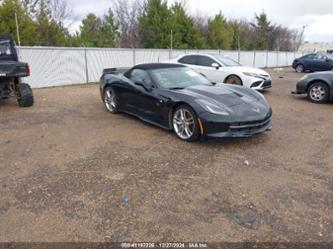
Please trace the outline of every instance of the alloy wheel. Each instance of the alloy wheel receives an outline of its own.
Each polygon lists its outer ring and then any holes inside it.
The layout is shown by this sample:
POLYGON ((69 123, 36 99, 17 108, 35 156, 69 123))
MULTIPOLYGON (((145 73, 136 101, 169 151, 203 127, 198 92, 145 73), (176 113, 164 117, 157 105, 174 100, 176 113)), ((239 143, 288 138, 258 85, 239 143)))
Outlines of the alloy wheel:
POLYGON ((297 65, 296 70, 296 72, 300 73, 304 72, 304 66, 300 64, 301 65, 297 65))
POLYGON ((190 111, 184 108, 179 108, 175 113, 173 117, 173 125, 175 132, 179 138, 184 139, 182 140, 187 140, 191 139, 195 132, 195 121, 194 117, 190 111))
POLYGON ((116 112, 117 105, 116 100, 116 96, 111 88, 107 88, 105 91, 104 96, 104 102, 107 109, 109 111, 113 113, 114 112, 116 112))
POLYGON ((316 102, 320 102, 324 100, 326 97, 326 91, 323 86, 319 85, 317 85, 313 86, 310 90, 309 95, 312 100, 316 102))
POLYGON ((242 85, 242 82, 240 78, 236 76, 230 76, 226 81, 227 84, 238 85, 242 85))

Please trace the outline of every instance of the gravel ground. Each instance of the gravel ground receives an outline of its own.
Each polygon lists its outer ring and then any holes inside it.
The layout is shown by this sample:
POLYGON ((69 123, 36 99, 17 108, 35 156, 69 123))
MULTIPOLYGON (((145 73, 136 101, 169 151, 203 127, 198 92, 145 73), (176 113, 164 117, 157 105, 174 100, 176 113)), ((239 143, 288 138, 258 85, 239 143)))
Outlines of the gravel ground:
POLYGON ((290 95, 301 75, 286 69, 282 71, 271 71, 274 81, 274 88, 264 93, 274 110, 273 131, 248 139, 236 139, 194 143, 185 143, 179 140, 171 133, 144 123, 127 115, 110 115, 105 111, 100 99, 97 85, 78 86, 35 90, 36 105, 29 109, 20 109, 14 101, 2 101, 0 107, 0 241, 4 242, 109 241, 224 241, 228 242, 251 241, 277 241, 310 242, 333 241, 333 104, 315 105, 300 96, 296 98, 290 95))

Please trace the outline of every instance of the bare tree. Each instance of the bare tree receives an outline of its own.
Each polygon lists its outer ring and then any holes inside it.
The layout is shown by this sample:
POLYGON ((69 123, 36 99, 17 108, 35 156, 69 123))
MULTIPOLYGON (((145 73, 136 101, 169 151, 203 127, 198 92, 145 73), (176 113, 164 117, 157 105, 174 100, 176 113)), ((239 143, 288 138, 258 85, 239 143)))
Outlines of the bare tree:
POLYGON ((142 14, 145 1, 143 0, 126 1, 122 0, 112 0, 114 13, 115 13, 115 17, 119 25, 121 33, 121 37, 119 43, 119 47, 136 47, 140 46, 139 31, 139 18, 142 14))
POLYGON ((49 5, 50 10, 52 18, 58 22, 63 24, 65 21, 70 19, 73 15, 73 11, 72 6, 70 6, 66 0, 50 0, 49 5))
POLYGON ((209 17, 207 15, 203 14, 198 11, 197 11, 195 15, 193 17, 194 23, 195 25, 203 36, 206 37, 208 36, 208 23, 209 17))

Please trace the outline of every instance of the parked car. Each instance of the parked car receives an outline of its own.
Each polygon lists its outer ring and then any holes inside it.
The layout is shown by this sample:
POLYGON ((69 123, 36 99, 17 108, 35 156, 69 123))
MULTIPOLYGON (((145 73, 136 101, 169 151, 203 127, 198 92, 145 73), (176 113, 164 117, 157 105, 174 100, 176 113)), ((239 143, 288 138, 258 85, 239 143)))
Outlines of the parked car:
POLYGON ((172 63, 177 63, 185 65, 198 72, 206 76, 210 81, 218 83, 224 83, 231 84, 240 85, 257 90, 260 90, 272 87, 272 83, 271 78, 269 74, 263 70, 256 68, 244 66, 235 61, 230 58, 217 54, 185 54, 187 55, 182 55, 170 61, 172 63))
POLYGON ((333 100, 333 72, 320 72, 318 73, 314 73, 305 75, 303 78, 301 78, 297 85, 296 89, 297 90, 291 93, 293 94, 307 94, 309 98, 312 102, 319 103, 325 103, 333 100))
POLYGON ((0 100, 10 98, 8 97, 13 97, 17 99, 18 103, 21 107, 29 107, 33 105, 34 101, 32 91, 28 84, 22 83, 21 78, 26 77, 30 75, 30 69, 28 64, 26 63, 19 62, 13 39, 9 36, 0 36, 0 100))
POLYGON ((325 71, 332 70, 333 68, 333 56, 327 53, 312 53, 303 56, 294 60, 292 66, 296 71, 297 72, 302 73, 300 72, 313 71, 325 71))
POLYGON ((271 121, 272 111, 262 94, 253 90, 238 86, 214 84, 200 74, 182 65, 176 64, 166 64, 144 64, 135 66, 124 73, 120 72, 116 69, 105 69, 100 82, 100 92, 107 111, 114 114, 120 112, 131 114, 145 121, 165 129, 174 131, 179 138, 185 141, 194 141, 201 138, 247 137, 267 131, 272 129, 271 121))

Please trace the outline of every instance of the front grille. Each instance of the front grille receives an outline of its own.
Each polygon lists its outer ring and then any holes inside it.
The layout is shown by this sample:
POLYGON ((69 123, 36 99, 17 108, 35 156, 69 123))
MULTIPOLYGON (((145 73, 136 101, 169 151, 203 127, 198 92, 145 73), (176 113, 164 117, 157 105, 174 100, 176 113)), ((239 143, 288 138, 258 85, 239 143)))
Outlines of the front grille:
POLYGON ((267 88, 272 86, 272 82, 269 80, 270 81, 265 81, 263 85, 262 86, 263 88, 267 88))
POLYGON ((264 120, 256 121, 233 123, 230 126, 230 128, 231 132, 236 133, 242 132, 243 133, 252 133, 260 130, 265 127, 269 125, 270 121, 270 117, 264 120))
POLYGON ((260 74, 259 76, 264 79, 267 80, 271 79, 270 78, 270 77, 271 76, 267 75, 260 74))

